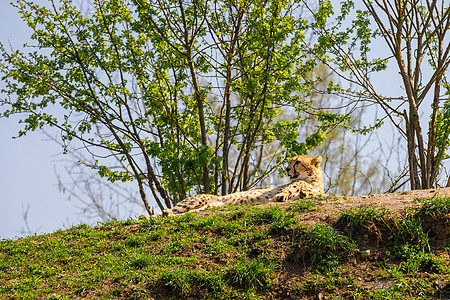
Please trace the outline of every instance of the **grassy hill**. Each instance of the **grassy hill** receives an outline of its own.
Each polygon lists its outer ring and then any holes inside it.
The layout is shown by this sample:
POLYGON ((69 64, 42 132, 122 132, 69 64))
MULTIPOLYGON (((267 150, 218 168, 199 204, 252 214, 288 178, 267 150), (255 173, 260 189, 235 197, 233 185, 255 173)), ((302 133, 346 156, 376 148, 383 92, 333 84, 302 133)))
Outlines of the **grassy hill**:
POLYGON ((140 221, 132 219, 122 222, 110 222, 93 227, 82 225, 50 234, 0 242, 0 299, 265 299, 450 299, 450 271, 449 260, 450 238, 450 197, 437 195, 417 200, 415 193, 398 193, 390 198, 368 197, 305 199, 287 203, 266 203, 252 206, 220 208, 195 214, 191 213, 172 218, 155 218, 140 221))

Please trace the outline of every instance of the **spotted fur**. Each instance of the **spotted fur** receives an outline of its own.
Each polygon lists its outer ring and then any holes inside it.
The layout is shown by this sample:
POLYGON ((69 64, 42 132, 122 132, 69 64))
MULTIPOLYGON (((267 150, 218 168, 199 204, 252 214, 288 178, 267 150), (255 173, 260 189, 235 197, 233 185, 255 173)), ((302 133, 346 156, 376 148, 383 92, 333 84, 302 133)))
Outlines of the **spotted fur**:
POLYGON ((256 202, 273 201, 289 201, 316 195, 324 194, 323 185, 323 175, 320 166, 323 157, 319 156, 314 158, 306 155, 299 155, 290 159, 289 166, 285 169, 291 181, 291 183, 272 188, 257 189, 248 191, 244 191, 222 196, 211 195, 207 194, 201 194, 189 197, 180 202, 172 208, 163 210, 163 215, 167 216, 184 213, 190 211, 194 211, 203 210, 214 206, 251 204, 256 202))

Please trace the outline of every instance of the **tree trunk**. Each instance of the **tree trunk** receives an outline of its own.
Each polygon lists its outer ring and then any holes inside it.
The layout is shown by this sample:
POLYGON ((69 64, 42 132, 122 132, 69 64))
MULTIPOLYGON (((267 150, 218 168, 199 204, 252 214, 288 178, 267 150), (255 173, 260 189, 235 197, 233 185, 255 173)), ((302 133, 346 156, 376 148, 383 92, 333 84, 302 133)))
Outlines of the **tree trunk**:
MULTIPOLYGON (((201 142, 202 146, 207 147, 207 135, 206 130, 204 113, 203 106, 203 100, 201 95, 200 88, 196 71, 194 63, 192 56, 192 47, 193 41, 190 40, 188 30, 189 30, 185 16, 183 4, 181 0, 180 0, 179 4, 182 20, 184 28, 184 37, 185 47, 186 53, 185 53, 190 72, 191 77, 194 91, 197 102, 198 113, 200 126, 201 136, 201 142)), ((203 171, 203 177, 204 193, 209 194, 210 192, 209 171, 208 164, 207 160, 205 160, 202 167, 203 171)))

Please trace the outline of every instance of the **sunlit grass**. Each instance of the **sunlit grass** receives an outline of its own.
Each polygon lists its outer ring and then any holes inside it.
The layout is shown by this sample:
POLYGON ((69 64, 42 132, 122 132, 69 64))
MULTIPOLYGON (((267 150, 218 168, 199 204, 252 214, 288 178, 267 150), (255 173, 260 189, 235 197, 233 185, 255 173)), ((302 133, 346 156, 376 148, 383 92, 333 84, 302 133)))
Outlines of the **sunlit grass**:
POLYGON ((450 286, 445 280, 450 274, 448 258, 444 255, 448 248, 434 248, 429 230, 423 228, 424 220, 441 220, 448 216, 449 198, 433 198, 418 201, 417 207, 407 210, 401 218, 393 218, 388 211, 368 206, 343 212, 336 223, 305 226, 300 221, 302 213, 320 210, 320 201, 316 199, 265 207, 251 206, 217 209, 213 214, 199 217, 192 213, 172 218, 155 218, 139 221, 134 219, 107 222, 94 227, 81 224, 70 229, 40 236, 0 241, 0 299, 55 299, 94 298, 109 299, 124 298, 147 299, 153 297, 184 299, 258 299, 270 294, 317 298, 319 293, 338 299, 441 299, 449 296, 450 286), (361 259, 362 243, 361 232, 377 229, 381 235, 377 256, 361 259), (367 264, 370 272, 360 273, 359 264, 367 264), (377 288, 369 288, 375 286, 371 281, 379 282, 377 288))

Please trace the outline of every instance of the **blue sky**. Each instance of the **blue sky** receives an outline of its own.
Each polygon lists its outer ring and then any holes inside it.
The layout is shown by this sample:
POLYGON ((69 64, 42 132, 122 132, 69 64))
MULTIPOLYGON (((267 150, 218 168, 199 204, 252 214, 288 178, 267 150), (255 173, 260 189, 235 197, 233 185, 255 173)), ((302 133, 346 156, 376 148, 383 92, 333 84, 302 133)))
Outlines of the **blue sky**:
MULTIPOLYGON (((29 206, 28 223, 32 232, 40 233, 49 232, 83 222, 82 216, 79 215, 80 210, 74 206, 79 203, 68 202, 66 194, 60 193, 58 189, 56 172, 62 174, 67 163, 62 155, 60 146, 50 140, 41 132, 34 132, 24 137, 13 139, 21 127, 16 116, 9 119, 0 118, 0 139, 1 143, 0 152, 0 162, 3 169, 0 175, 0 239, 21 236, 21 229, 26 229, 22 214, 29 206)), ((31 32, 20 18, 16 8, 12 7, 9 0, 0 0, 0 42, 7 48, 10 44, 15 49, 20 49, 30 36, 31 32)), ((377 85, 382 87, 385 94, 394 95, 402 94, 401 81, 398 71, 393 70, 393 72, 385 71, 374 76, 377 85)), ((392 138, 392 127, 385 126, 381 135, 387 142, 392 138)), ((48 0, 33 0, 38 4, 46 4, 48 0)))
MULTIPOLYGON (((54 143, 49 141, 44 134, 38 132, 32 133, 27 136, 16 139, 12 139, 17 133, 20 128, 17 117, 12 117, 8 119, 0 118, 0 139, 1 143, 0 152, 0 160, 2 168, 0 175, 0 238, 13 238, 20 235, 21 229, 25 229, 25 224, 21 215, 29 205, 28 223, 32 231, 45 232, 51 232, 60 228, 65 225, 76 224, 80 222, 73 203, 66 201, 67 197, 58 191, 55 168, 62 170, 64 164, 61 160, 61 148, 54 143)), ((12 7, 7 0, 2 0, 0 4, 0 41, 4 46, 9 47, 9 42, 13 48, 21 48, 31 33, 20 18, 16 8, 12 7)), ((46 3, 40 0, 34 3, 46 3)))
MULTIPOLYGON (((0 188, 2 192, 0 198, 0 238, 13 238, 21 235, 21 229, 26 229, 22 214, 29 206, 28 221, 31 231, 36 233, 51 232, 55 230, 83 222, 82 218, 79 214, 79 209, 74 206, 79 203, 68 202, 66 195, 59 192, 55 170, 59 173, 64 173, 64 158, 58 145, 48 139, 43 133, 33 132, 24 137, 17 139, 12 139, 17 133, 21 127, 18 123, 19 117, 13 117, 9 119, 0 119, 0 139, 2 146, 0 150, 0 157, 3 170, 0 176, 0 188)), ((31 32, 21 19, 16 9, 9 4, 9 0, 2 0, 0 4, 0 42, 8 48, 10 43, 14 49, 20 49, 30 36, 31 32)), ((33 0, 38 4, 47 4, 47 0, 33 0)))

